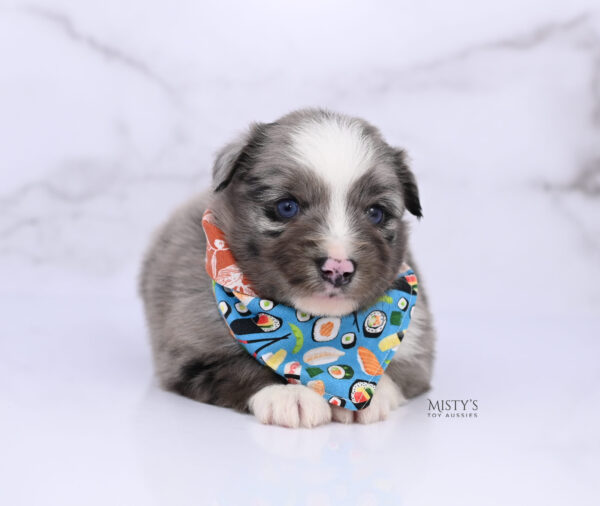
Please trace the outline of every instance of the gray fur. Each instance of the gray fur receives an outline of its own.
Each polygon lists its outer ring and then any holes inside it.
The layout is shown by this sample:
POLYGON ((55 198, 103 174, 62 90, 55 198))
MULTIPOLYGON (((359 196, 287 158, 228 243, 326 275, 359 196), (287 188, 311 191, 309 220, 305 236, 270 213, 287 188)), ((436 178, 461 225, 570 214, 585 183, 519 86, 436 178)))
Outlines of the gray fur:
MULTIPOLYGON (((324 118, 357 122, 376 155, 376 162, 370 171, 355 182, 347 200, 357 238, 357 272, 353 281, 341 289, 356 302, 357 307, 367 306, 390 286, 403 261, 415 267, 407 252, 407 227, 402 217, 404 208, 420 217, 421 211, 416 183, 406 163, 404 153, 387 145, 377 130, 363 120, 351 119, 321 110, 305 110, 290 114, 273 123, 253 125, 239 140, 228 145, 218 154, 213 173, 213 190, 198 196, 177 211, 158 232, 145 258, 140 279, 140 291, 144 302, 151 338, 157 375, 164 387, 200 401, 247 411, 249 398, 266 385, 285 382, 267 367, 262 366, 235 342, 224 323, 216 305, 204 263, 206 245, 201 223, 204 210, 209 206, 226 236, 238 264, 261 296, 289 304, 295 294, 308 295, 320 289, 323 282, 315 266, 315 259, 324 256, 321 242, 329 196, 327 185, 309 168, 300 164, 290 156, 290 135, 302 124, 324 118), (292 194, 301 204, 303 212, 293 220, 284 223, 271 213, 276 201, 292 194), (362 210, 375 200, 384 200, 391 216, 380 228, 364 220, 362 210)), ((417 322, 412 324, 387 372, 409 398, 429 389, 434 349, 434 334, 426 298, 420 282, 417 322)))

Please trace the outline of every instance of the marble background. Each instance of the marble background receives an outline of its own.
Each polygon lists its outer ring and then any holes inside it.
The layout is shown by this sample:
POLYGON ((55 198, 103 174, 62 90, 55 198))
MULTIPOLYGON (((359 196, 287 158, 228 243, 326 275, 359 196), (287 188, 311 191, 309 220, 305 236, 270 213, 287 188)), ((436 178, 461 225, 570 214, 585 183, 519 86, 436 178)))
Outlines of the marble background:
POLYGON ((342 499, 351 504, 431 504, 440 500, 468 504, 591 504, 600 493, 594 471, 600 463, 600 368, 598 364, 600 319, 600 7, 596 0, 474 2, 304 1, 300 2, 94 1, 49 0, 45 2, 0 2, 0 309, 0 399, 4 412, 0 420, 0 501, 6 504, 198 504, 281 504, 329 504, 342 499), (439 350, 434 389, 375 428, 332 426, 297 432, 257 425, 253 419, 165 394, 154 385, 135 277, 150 234, 174 207, 208 184, 214 152, 251 121, 268 121, 302 106, 321 106, 365 117, 380 128, 390 143, 407 148, 421 189, 425 219, 413 223, 413 246, 429 290, 439 331, 439 350), (483 410, 476 421, 431 421, 427 416, 427 399, 477 398, 483 410), (232 461, 249 468, 232 489, 228 484, 232 461), (295 492, 285 485, 295 475, 295 492))

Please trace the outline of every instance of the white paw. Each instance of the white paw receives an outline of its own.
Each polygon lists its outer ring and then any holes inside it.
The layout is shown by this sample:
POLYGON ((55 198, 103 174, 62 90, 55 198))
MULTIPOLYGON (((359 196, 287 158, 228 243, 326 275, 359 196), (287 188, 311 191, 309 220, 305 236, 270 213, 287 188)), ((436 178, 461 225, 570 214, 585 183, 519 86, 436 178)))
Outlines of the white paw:
POLYGON ((270 385, 262 389, 252 396, 249 401, 250 411, 264 424, 270 424, 293 428, 300 427, 314 427, 331 421, 331 408, 322 396, 302 385, 270 385))
POLYGON ((368 424, 384 420, 388 417, 390 412, 406 402, 400 387, 384 374, 378 383, 373 399, 368 407, 355 413, 355 421, 364 424, 368 424))
POLYGON ((332 416, 333 420, 340 423, 349 424, 354 421, 354 412, 350 410, 341 407, 335 406, 331 407, 332 412, 332 416))

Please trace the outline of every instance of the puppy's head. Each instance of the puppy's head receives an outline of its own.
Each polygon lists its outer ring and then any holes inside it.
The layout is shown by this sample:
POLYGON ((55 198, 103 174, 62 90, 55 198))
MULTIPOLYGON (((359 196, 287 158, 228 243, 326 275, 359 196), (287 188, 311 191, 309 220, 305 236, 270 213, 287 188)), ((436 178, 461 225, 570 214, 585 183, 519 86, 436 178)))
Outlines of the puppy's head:
POLYGON ((404 153, 387 145, 377 130, 364 121, 319 110, 306 110, 290 114, 273 123, 254 125, 242 139, 227 146, 218 155, 214 170, 214 198, 211 205, 228 241, 238 264, 261 296, 283 302, 314 315, 343 315, 370 304, 388 288, 398 273, 406 252, 406 226, 402 219, 405 210, 420 218, 421 210, 416 182, 406 163, 404 153))

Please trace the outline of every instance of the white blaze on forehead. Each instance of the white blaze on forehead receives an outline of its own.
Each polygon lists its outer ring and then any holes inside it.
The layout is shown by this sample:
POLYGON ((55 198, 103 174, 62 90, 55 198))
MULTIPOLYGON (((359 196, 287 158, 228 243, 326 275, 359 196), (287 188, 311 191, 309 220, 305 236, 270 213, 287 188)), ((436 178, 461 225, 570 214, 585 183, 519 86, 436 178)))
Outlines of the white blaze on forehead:
POLYGON ((352 257, 351 234, 351 225, 346 205, 348 192, 352 184, 372 166, 374 157, 374 149, 370 140, 366 137, 360 124, 350 119, 339 118, 322 118, 302 124, 292 136, 293 155, 297 162, 316 172, 328 184, 331 197, 327 219, 328 229, 326 244, 329 256, 339 259, 352 257))

